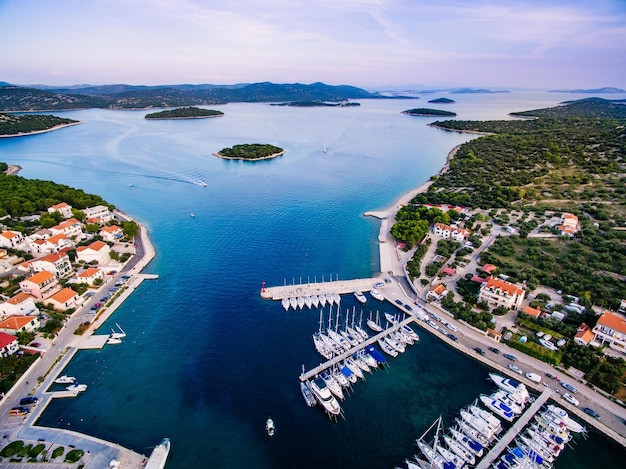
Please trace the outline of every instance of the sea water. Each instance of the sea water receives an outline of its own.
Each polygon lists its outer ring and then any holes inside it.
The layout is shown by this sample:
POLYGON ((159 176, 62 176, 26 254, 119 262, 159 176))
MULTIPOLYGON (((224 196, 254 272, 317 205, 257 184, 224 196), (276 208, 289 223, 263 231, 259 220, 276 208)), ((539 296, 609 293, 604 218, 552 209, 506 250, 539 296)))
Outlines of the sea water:
MULTIPOLYGON (((386 208, 400 196, 438 172, 452 147, 476 137, 427 127, 435 118, 408 116, 400 112, 413 107, 437 107, 456 111, 459 119, 509 119, 508 112, 551 106, 571 96, 538 92, 452 96, 456 104, 433 106, 421 100, 362 100, 360 107, 306 108, 278 107, 265 104, 232 104, 210 107, 226 113, 220 118, 147 122, 144 111, 86 110, 54 113, 84 122, 80 125, 40 135, 0 140, 0 161, 21 165, 23 177, 49 179, 99 194, 147 226, 158 255, 145 271, 159 274, 159 280, 146 281, 116 312, 102 332, 118 321, 128 334, 122 344, 79 353, 64 371, 90 386, 87 392, 72 400, 54 400, 38 424, 70 429, 107 439, 146 454, 165 436, 173 442, 167 468, 216 467, 288 468, 293 467, 394 467, 417 451, 413 442, 440 414, 449 426, 460 408, 494 387, 487 380, 489 368, 447 347, 435 337, 418 329, 422 341, 391 362, 389 369, 368 375, 342 404, 346 419, 332 424, 319 408, 307 408, 299 391, 298 374, 322 362, 312 346, 311 334, 318 329, 319 310, 284 311, 279 303, 260 299, 262 281, 269 286, 372 276, 379 271, 377 243, 379 221, 363 216, 364 211, 386 208), (240 143, 271 143, 287 150, 283 157, 257 162, 228 161, 212 156, 217 150, 240 143), (276 436, 268 438, 263 425, 269 416, 276 423, 276 436)), ((371 300, 363 307, 347 294, 342 302, 341 319, 354 309, 356 318, 371 311, 394 312, 393 306, 371 300)), ((556 467, 586 467, 583 441, 560 457, 556 467)), ((604 447, 617 458, 623 452, 597 436, 592 447, 604 447)), ((325 323, 329 315, 328 305, 323 312, 325 323)))

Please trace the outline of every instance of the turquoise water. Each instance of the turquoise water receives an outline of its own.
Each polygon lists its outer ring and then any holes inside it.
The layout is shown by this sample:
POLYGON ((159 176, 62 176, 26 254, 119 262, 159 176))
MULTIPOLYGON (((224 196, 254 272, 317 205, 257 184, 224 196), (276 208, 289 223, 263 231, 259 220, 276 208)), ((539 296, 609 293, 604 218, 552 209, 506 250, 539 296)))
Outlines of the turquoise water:
MULTIPOLYGON (((440 413, 449 424, 459 408, 493 387, 486 381, 488 369, 443 345, 428 334, 406 354, 391 361, 390 369, 370 375, 343 404, 346 420, 333 425, 319 410, 305 407, 296 379, 304 364, 308 369, 321 361, 312 347, 311 334, 317 329, 318 311, 284 312, 280 304, 259 299, 261 281, 269 285, 370 276, 378 271, 377 221, 363 216, 364 211, 387 207, 402 194, 424 182, 442 166, 451 147, 475 137, 426 127, 434 119, 405 116, 401 110, 425 105, 424 101, 362 101, 362 107, 305 109, 253 104, 215 106, 226 113, 222 118, 185 121, 144 121, 145 111, 114 111, 92 110, 58 113, 86 123, 46 134, 0 141, 0 161, 22 165, 24 177, 50 179, 100 194, 147 226, 158 255, 146 270, 161 277, 143 284, 110 320, 122 324, 128 335, 123 345, 79 353, 65 370, 90 386, 79 399, 54 401, 41 419, 42 424, 69 428, 104 438, 147 454, 164 435, 171 438, 173 447, 167 468, 216 467, 393 467, 414 452, 413 442, 440 413), (220 160, 211 154, 228 145, 260 142, 284 147, 288 154, 276 159, 253 163, 220 160), (269 415, 276 422, 277 434, 270 441, 263 426, 269 415)), ((459 119, 506 119, 508 112, 552 105, 569 96, 542 93, 453 96, 459 119)), ((357 306, 355 299, 345 297, 342 308, 357 306)), ((608 445, 607 454, 620 454, 608 445)))

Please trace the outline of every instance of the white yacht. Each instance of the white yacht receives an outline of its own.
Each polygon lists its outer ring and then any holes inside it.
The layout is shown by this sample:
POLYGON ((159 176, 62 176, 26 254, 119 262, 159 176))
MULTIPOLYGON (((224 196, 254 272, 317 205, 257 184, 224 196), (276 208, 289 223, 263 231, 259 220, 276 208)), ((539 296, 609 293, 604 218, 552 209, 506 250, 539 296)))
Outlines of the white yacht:
POLYGON ((123 341, 119 338, 109 336, 106 342, 106 344, 121 344, 122 342, 123 341))
POLYGON ((310 382, 310 386, 311 390, 318 401, 326 411, 331 415, 337 415, 342 411, 337 400, 326 386, 324 380, 321 378, 317 378, 310 382))
POLYGON ((69 391, 81 392, 86 391, 87 387, 87 385, 85 384, 73 384, 65 388, 69 391))
POLYGON ((493 428, 489 424, 489 423, 482 419, 465 410, 461 410, 460 413, 462 419, 474 428, 480 432, 488 438, 491 438, 495 436, 495 432, 493 428))
POLYGON ((318 296, 318 300, 319 304, 322 308, 326 306, 327 301, 326 296, 325 294, 319 294, 318 296))
POLYGON ((501 417, 510 422, 514 420, 515 416, 514 411, 507 405, 500 400, 486 395, 481 395, 480 398, 483 403, 489 410, 494 412, 501 417))
POLYGON ((561 419, 562 422, 567 426, 570 431, 577 433, 583 433, 587 431, 585 427, 569 417, 568 413, 563 409, 557 406, 551 405, 547 405, 548 412, 561 419))
POLYGON ((519 394, 514 393, 512 394, 502 390, 498 390, 498 391, 492 394, 491 397, 500 401, 507 405, 516 414, 523 414, 524 405, 519 401, 519 394))
POLYGON ((482 409, 475 405, 471 405, 467 409, 476 417, 478 417, 486 421, 494 431, 495 435, 502 431, 502 425, 500 420, 495 416, 488 411, 482 409))
POLYGON ((477 457, 482 457, 484 453, 484 448, 480 443, 466 435, 461 431, 455 427, 450 428, 450 433, 454 439, 456 441, 462 446, 466 449, 470 451, 477 457))
POLYGON ((379 301, 383 301, 384 300, 384 296, 376 289, 374 288, 370 291, 370 295, 375 299, 379 301))
POLYGON ((307 295, 304 298, 304 302, 308 309, 309 307, 309 310, 312 306, 312 300, 311 296, 307 295))
POLYGON ((295 310, 297 309, 298 305, 297 299, 294 297, 290 297, 289 300, 290 306, 295 310))
POLYGON ((281 300, 282 307, 284 308, 285 312, 286 310, 287 312, 290 307, 290 302, 288 298, 286 297, 281 300))
POLYGON ((511 378, 507 378, 500 375, 494 373, 490 373, 489 375, 492 381, 501 389, 509 393, 514 394, 519 394, 524 402, 528 401, 530 396, 526 387, 523 383, 517 381, 511 378))
POLYGON ((296 298, 296 300, 298 308, 302 310, 305 304, 305 300, 304 297, 300 296, 296 298))
POLYGON ((387 354, 393 357, 397 357, 398 355, 398 351, 393 348, 384 338, 380 338, 377 342, 383 351, 387 354))
POLYGON ((450 450, 463 459, 467 463, 473 465, 475 464, 476 460, 474 453, 470 450, 466 448, 460 443, 453 438, 447 435, 444 435, 444 440, 449 450, 450 450))
POLYGON ((361 379, 365 379, 363 372, 360 368, 352 359, 348 357, 344 361, 344 365, 355 375, 359 378, 361 379))
POLYGON ((316 295, 311 295, 311 301, 314 308, 318 308, 319 306, 319 297, 316 295))
POLYGON ((361 291, 357 289, 356 291, 355 289, 354 295, 359 302, 363 304, 365 304, 367 301, 366 297, 365 297, 361 291))
POLYGON ((320 375, 327 387, 335 396, 342 400, 344 399, 344 395, 340 384, 335 380, 333 376, 329 370, 324 370, 320 375))
POLYGON ((399 321, 398 320, 395 316, 389 313, 385 313, 385 317, 388 322, 392 325, 397 325, 399 321))
POLYGON ((73 384, 76 380, 76 378, 70 376, 64 375, 54 380, 54 383, 59 384, 73 384))

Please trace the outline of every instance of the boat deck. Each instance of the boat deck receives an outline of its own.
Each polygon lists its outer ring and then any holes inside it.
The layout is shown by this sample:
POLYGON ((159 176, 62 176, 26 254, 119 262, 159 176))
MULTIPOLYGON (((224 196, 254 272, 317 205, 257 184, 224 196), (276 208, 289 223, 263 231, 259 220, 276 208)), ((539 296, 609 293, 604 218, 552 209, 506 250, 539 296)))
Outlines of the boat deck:
POLYGON ((382 338, 389 334, 389 333, 397 330, 404 325, 409 324, 412 322, 416 322, 416 317, 410 316, 398 324, 390 327, 361 343, 353 347, 349 350, 325 362, 310 370, 305 372, 300 375, 300 381, 306 381, 314 377, 326 369, 329 368, 360 350, 368 346, 376 343, 378 339, 382 338))
POLYGON ((488 469, 491 465, 506 448, 517 435, 521 433, 523 429, 551 396, 552 391, 546 388, 542 393, 523 414, 519 417, 508 431, 476 466, 476 469, 488 469))
POLYGON ((347 280, 342 280, 323 282, 311 282, 304 284, 290 285, 270 287, 266 287, 261 290, 261 297, 264 299, 277 300, 282 300, 283 298, 298 297, 331 293, 344 294, 353 293, 358 290, 364 292, 372 290, 375 284, 383 281, 382 278, 366 278, 347 280))

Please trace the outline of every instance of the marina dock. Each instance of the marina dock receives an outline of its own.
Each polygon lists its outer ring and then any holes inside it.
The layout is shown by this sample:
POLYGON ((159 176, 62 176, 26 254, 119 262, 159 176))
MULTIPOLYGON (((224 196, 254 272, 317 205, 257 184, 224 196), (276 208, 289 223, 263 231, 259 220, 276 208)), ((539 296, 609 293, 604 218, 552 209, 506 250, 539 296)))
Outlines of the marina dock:
POLYGON ((364 292, 372 290, 376 283, 382 282, 382 278, 361 278, 363 279, 339 280, 323 282, 312 282, 271 287, 262 287, 261 294, 262 299, 279 300, 285 298, 316 295, 330 293, 344 294, 353 293, 358 290, 364 292))
POLYGON ((502 453, 515 437, 521 433, 523 429, 551 396, 552 391, 546 388, 542 393, 532 404, 515 422, 507 432, 480 462, 476 465, 476 469, 487 469, 498 457, 502 453))
POLYGON ((395 331, 404 325, 410 324, 412 322, 416 322, 416 318, 410 315, 409 317, 395 325, 390 327, 361 343, 353 347, 348 351, 336 356, 329 360, 308 371, 302 373, 299 378, 302 382, 309 380, 325 370, 329 368, 362 349, 377 342, 377 340, 384 337, 390 333, 395 331))

